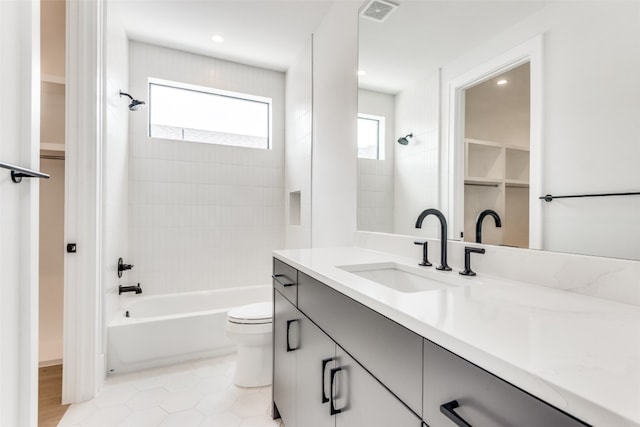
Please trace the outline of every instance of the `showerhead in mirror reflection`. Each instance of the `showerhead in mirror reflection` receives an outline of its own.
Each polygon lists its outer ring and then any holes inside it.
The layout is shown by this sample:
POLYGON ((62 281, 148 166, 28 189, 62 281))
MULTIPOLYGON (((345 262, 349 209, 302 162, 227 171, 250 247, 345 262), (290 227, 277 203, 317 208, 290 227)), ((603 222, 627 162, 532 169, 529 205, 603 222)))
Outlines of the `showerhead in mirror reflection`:
POLYGON ((402 145, 408 145, 409 143, 409 139, 413 138, 413 133, 411 133, 407 135, 398 139, 397 142, 402 145))

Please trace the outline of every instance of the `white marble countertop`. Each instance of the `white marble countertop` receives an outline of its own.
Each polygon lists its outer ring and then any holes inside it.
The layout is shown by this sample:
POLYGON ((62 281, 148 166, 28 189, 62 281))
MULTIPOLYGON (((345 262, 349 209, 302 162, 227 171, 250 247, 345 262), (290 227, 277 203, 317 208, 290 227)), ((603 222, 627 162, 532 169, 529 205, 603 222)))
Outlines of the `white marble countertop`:
POLYGON ((338 268, 345 265, 391 262, 415 267, 418 260, 355 247, 284 250, 274 251, 275 257, 384 315, 422 336, 438 344, 562 410, 594 426, 640 426, 640 308, 624 304, 480 274, 474 277, 461 277, 455 268, 449 272, 436 271, 433 266, 423 270, 437 279, 465 285, 430 291, 407 293, 396 291, 338 268))

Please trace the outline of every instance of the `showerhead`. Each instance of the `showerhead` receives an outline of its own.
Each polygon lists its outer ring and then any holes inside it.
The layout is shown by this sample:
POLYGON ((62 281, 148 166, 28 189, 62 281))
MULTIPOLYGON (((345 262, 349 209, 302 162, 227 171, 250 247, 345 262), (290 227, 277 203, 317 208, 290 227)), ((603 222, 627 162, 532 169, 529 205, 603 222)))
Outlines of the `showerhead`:
POLYGON ((130 95, 121 91, 119 93, 120 96, 126 96, 130 98, 131 102, 128 106, 131 112, 132 111, 138 111, 144 109, 146 106, 145 102, 135 99, 130 95))
POLYGON ((409 141, 409 139, 413 138, 413 134, 411 133, 407 135, 398 139, 397 142, 402 145, 408 145, 409 141))

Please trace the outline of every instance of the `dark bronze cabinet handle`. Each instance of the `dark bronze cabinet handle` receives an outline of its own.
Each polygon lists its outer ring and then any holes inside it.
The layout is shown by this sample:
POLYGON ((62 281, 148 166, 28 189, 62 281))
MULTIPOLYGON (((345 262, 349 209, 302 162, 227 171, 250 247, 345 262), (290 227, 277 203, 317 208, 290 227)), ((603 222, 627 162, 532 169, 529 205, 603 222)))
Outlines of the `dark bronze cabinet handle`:
POLYGON ((297 322, 300 320, 298 319, 294 319, 290 320, 286 320, 286 350, 287 352, 291 352, 296 350, 300 347, 295 347, 295 348, 290 346, 290 338, 289 340, 290 332, 290 327, 292 323, 297 322))
POLYGON ((334 396, 333 391, 334 389, 335 377, 338 372, 342 371, 342 370, 341 366, 337 368, 331 369, 330 374, 330 415, 332 416, 340 413, 344 410, 342 409, 336 409, 334 403, 334 396))
POLYGON ((453 400, 440 406, 440 411, 455 424, 460 427, 473 427, 456 413, 455 409, 459 407, 459 403, 455 400, 453 400))
POLYGON ((288 287, 293 286, 296 284, 294 283, 284 283, 278 279, 281 277, 287 278, 283 275, 272 275, 272 278, 277 282, 284 287, 288 287))
POLYGON ((322 402, 323 404, 329 402, 330 399, 327 396, 325 388, 325 374, 327 365, 335 359, 334 357, 330 357, 322 360, 322 374, 321 378, 322 386, 322 402))

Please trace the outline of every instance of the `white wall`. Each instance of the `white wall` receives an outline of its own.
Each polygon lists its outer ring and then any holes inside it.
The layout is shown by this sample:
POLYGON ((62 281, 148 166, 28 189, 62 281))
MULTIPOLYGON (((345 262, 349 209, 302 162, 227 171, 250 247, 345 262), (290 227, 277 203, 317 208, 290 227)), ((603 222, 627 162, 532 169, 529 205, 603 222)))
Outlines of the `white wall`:
MULTIPOLYGON (((0 426, 36 427, 37 423, 38 347, 38 254, 39 180, 26 179, 20 184, 14 184, 11 180, 9 171, 3 169, 0 175, 0 272, 0 426)), ((0 94, 0 161, 35 169, 39 168, 39 82, 40 78, 39 41, 39 2, 1 1, 0 6, 0 94)))
POLYGON ((129 261, 136 266, 127 274, 127 283, 140 282, 146 295, 271 283, 271 250, 284 247, 284 116, 285 78, 284 73, 253 67, 132 41, 129 46, 129 91, 135 97, 148 100, 148 78, 152 77, 273 98, 273 150, 250 149, 209 144, 147 138, 147 115, 144 111, 130 114, 129 233, 129 261))
POLYGON ((117 276, 117 259, 122 256, 125 262, 129 261, 128 200, 129 145, 128 130, 129 120, 128 99, 120 98, 119 91, 128 91, 128 38, 120 22, 119 2, 106 2, 106 34, 107 38, 105 95, 106 101, 104 131, 103 160, 103 232, 102 243, 103 269, 102 273, 104 314, 103 351, 106 352, 106 325, 118 309, 118 285, 127 283, 126 276, 119 280, 117 276))
POLYGON ((415 229, 416 219, 423 210, 429 208, 442 208, 440 203, 439 152, 439 71, 426 72, 423 78, 396 95, 396 135, 403 135, 413 133, 414 136, 406 146, 395 144, 395 176, 394 182, 395 204, 395 216, 394 233, 401 234, 435 237, 439 236, 439 224, 436 218, 429 218, 424 221, 421 230, 415 229))
POLYGON ((312 114, 312 38, 310 35, 308 42, 298 57, 298 61, 286 71, 286 132, 284 201, 285 205, 285 244, 287 248, 302 248, 311 246, 311 188, 312 114), (300 192, 299 224, 292 218, 291 209, 298 209, 294 206, 290 206, 290 192, 300 192))
POLYGON ((358 158, 357 163, 358 172, 357 191, 357 229, 361 230, 393 233, 394 219, 394 156, 396 140, 400 135, 395 135, 395 99, 394 95, 369 90, 359 89, 358 94, 358 113, 373 115, 385 118, 384 153, 384 159, 368 159, 358 158))
MULTIPOLYGON (((640 123, 637 119, 638 105, 636 94, 640 92, 640 81, 636 74, 640 67, 639 24, 640 2, 560 2, 549 6, 447 66, 443 70, 443 90, 446 95, 447 82, 499 54, 538 35, 543 33, 543 178, 543 192, 557 195, 612 192, 637 191, 640 173, 637 163, 640 153, 637 137, 640 133, 640 123)), ((640 208, 639 196, 556 200, 550 203, 543 202, 543 247, 547 250, 640 259, 640 222, 636 219, 640 208)), ((446 148, 446 128, 442 142, 446 148)), ((448 119, 444 116, 442 124, 446 127, 448 119)), ((445 102, 443 112, 449 107, 445 102)))
POLYGON ((353 232, 356 228, 357 170, 357 59, 358 45, 357 41, 358 17, 357 12, 360 2, 335 2, 314 34, 313 57, 313 121, 312 214, 312 243, 314 247, 340 246, 353 244, 353 232))

